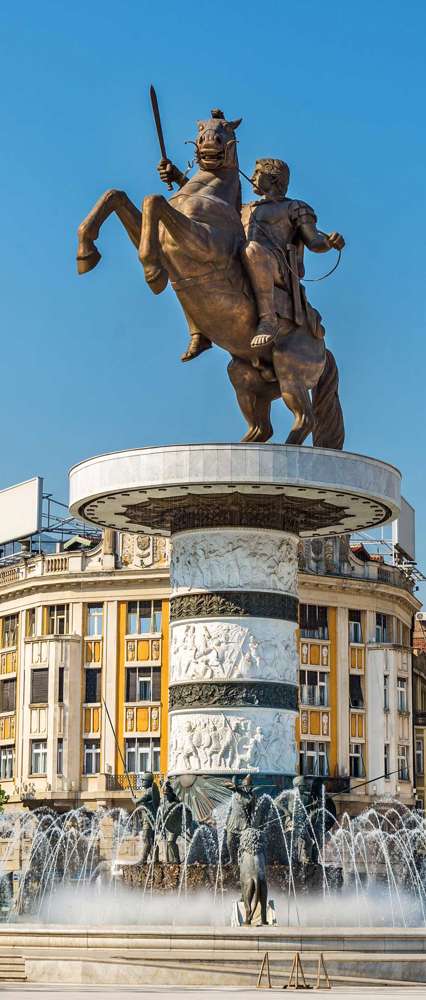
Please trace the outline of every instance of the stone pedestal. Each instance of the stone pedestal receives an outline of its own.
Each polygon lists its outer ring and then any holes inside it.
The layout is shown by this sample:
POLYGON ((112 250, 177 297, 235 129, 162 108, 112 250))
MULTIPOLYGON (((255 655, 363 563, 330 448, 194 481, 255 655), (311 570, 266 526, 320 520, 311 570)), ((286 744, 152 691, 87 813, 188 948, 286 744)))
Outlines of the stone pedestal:
POLYGON ((144 449, 102 456, 77 465, 70 473, 71 512, 103 527, 171 535, 171 658, 169 698, 169 774, 222 775, 251 771, 263 775, 290 777, 296 773, 295 723, 297 710, 298 659, 295 639, 298 617, 297 580, 297 548, 299 538, 347 533, 385 523, 398 515, 400 500, 400 475, 395 468, 370 458, 328 450, 276 445, 226 444, 144 449))
POLYGON ((297 537, 289 533, 268 529, 266 525, 258 528, 232 527, 190 530, 173 535, 171 550, 171 643, 169 768, 171 774, 189 771, 197 773, 232 773, 253 771, 294 775, 296 763, 295 722, 297 708, 298 663, 295 636, 298 620, 297 579, 297 537))

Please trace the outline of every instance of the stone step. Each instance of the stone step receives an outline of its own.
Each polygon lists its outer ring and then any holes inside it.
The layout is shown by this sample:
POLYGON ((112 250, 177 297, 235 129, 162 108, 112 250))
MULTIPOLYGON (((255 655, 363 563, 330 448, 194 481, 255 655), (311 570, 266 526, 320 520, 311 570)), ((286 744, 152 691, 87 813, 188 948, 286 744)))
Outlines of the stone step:
POLYGON ((22 955, 18 955, 3 953, 0 956, 0 982, 6 982, 11 981, 24 982, 26 979, 26 970, 25 961, 22 955))

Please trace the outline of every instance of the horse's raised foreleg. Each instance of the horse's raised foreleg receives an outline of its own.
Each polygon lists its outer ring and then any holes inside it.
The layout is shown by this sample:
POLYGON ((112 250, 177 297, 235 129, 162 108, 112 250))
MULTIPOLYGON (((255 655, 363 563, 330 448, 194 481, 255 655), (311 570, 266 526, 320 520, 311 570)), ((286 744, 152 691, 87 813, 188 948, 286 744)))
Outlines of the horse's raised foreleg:
POLYGON ((123 191, 113 189, 108 191, 100 198, 91 211, 78 228, 78 239, 77 266, 79 274, 86 273, 95 267, 102 257, 94 242, 98 237, 101 226, 114 211, 122 223, 134 245, 139 246, 142 222, 142 214, 123 191))
POLYGON ((139 258, 143 266, 146 280, 153 292, 158 295, 166 287, 168 279, 168 273, 162 261, 159 226, 160 222, 186 255, 198 261, 204 261, 211 260, 214 255, 212 245, 211 228, 203 223, 192 220, 171 205, 166 198, 161 195, 152 195, 145 197, 143 204, 143 219, 139 252, 139 258))
POLYGON ((277 383, 266 382, 255 368, 248 362, 234 357, 228 366, 228 375, 235 390, 240 408, 247 422, 249 429, 241 441, 266 442, 272 436, 273 430, 270 419, 271 402, 281 394, 277 383))

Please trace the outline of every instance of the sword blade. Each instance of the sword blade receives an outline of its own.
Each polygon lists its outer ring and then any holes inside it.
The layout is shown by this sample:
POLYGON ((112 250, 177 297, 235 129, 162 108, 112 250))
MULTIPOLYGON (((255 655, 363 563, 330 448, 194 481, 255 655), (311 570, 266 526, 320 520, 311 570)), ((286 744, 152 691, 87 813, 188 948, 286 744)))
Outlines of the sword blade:
MULTIPOLYGON (((152 84, 150 87, 150 99, 159 142, 162 159, 168 160, 164 139, 156 91, 152 84)), ((173 190, 173 186, 170 182, 167 184, 168 190, 173 190)))
POLYGON ((159 143, 162 156, 163 159, 167 159, 167 155, 165 145, 162 127, 157 97, 153 84, 150 87, 150 97, 159 143))

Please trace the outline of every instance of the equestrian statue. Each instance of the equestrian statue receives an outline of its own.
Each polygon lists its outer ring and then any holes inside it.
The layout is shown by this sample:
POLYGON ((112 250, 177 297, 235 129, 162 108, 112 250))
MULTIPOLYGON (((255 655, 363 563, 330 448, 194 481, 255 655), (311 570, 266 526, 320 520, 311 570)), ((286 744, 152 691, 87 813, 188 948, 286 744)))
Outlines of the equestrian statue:
POLYGON ((153 104, 162 155, 158 169, 161 180, 171 188, 174 182, 179 188, 169 199, 158 193, 144 198, 141 212, 123 191, 112 189, 104 194, 78 228, 78 273, 85 274, 96 266, 101 256, 95 244, 104 221, 115 211, 138 252, 147 282, 154 294, 160 294, 170 281, 187 318, 191 342, 181 360, 190 361, 215 344, 232 355, 227 370, 248 428, 242 441, 267 442, 273 434, 270 416, 272 400, 281 397, 295 418, 286 443, 300 446, 312 432, 314 446, 341 449, 344 441, 344 422, 338 394, 338 370, 332 353, 325 348, 322 318, 309 302, 303 284, 305 247, 314 252, 341 251, 345 242, 339 233, 324 234, 317 228, 315 211, 305 202, 287 197, 290 170, 284 161, 273 158, 257 159, 251 182, 258 199, 242 206, 236 132, 241 120, 229 121, 221 110, 214 108, 209 119, 199 121, 194 153, 199 170, 189 179, 167 158, 156 99, 153 104))

